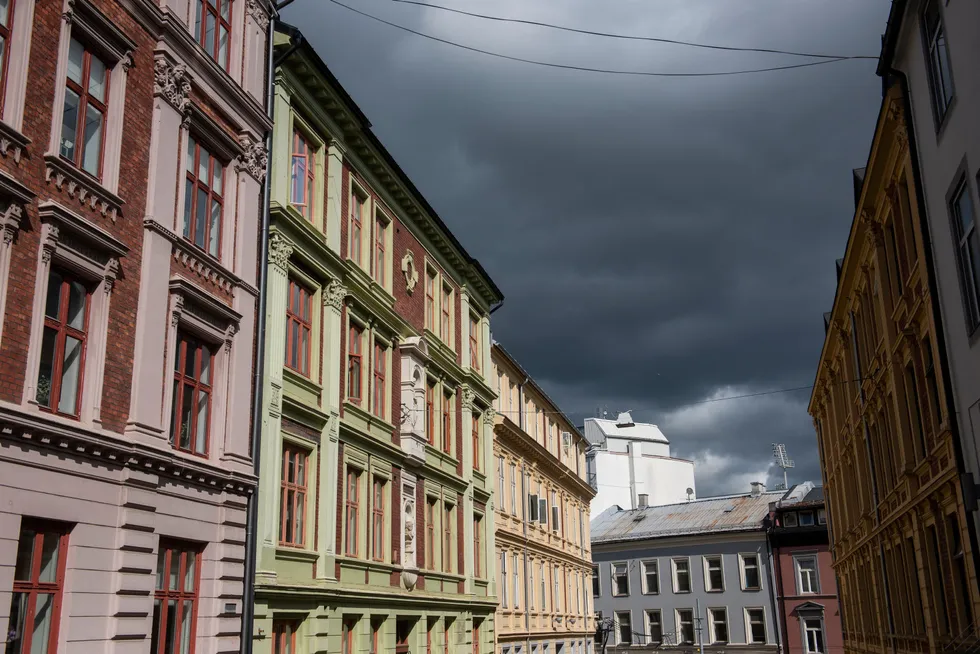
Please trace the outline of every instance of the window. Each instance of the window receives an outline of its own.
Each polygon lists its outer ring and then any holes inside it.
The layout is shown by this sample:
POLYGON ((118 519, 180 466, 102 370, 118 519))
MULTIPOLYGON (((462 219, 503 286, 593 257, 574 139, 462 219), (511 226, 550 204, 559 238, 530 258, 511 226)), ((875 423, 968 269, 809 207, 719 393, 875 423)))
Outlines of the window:
POLYGON ((348 349, 348 399, 355 404, 360 404, 362 397, 362 337, 363 331, 361 327, 352 323, 349 330, 348 349))
POLYGON ((646 629, 648 644, 661 644, 663 640, 663 630, 662 619, 660 610, 647 610, 646 617, 647 624, 646 629))
POLYGON ((969 194, 969 187, 964 178, 956 190, 950 203, 950 211, 954 226, 961 283, 968 323, 971 331, 980 324, 980 237, 976 228, 973 204, 969 194))
POLYGON ((814 526, 814 515, 812 511, 804 511, 799 513, 799 522, 800 526, 814 526))
POLYGON ((107 64, 79 41, 72 37, 69 47, 68 64, 60 143, 60 155, 94 177, 100 178, 102 170, 105 123, 110 75, 107 64))
POLYGON ((508 555, 506 551, 501 551, 500 555, 501 559, 500 574, 501 581, 500 585, 501 591, 501 608, 508 608, 508 588, 507 563, 508 555))
POLYGON ((470 317, 469 337, 470 355, 470 365, 475 371, 480 371, 481 367, 481 358, 482 354, 480 345, 481 341, 480 336, 480 325, 476 317, 472 315, 470 317))
POLYGON ((552 570, 553 590, 553 612, 560 612, 561 606, 560 574, 560 569, 558 565, 555 565, 552 570))
POLYGON ((385 286, 386 280, 386 243, 388 222, 383 216, 378 215, 375 220, 374 274, 375 279, 381 286, 385 286))
POLYGON ((722 592, 724 589, 724 580, 722 558, 721 556, 704 556, 705 580, 705 590, 709 592, 722 592))
POLYGON ((370 623, 371 629, 371 654, 381 654, 381 631, 384 621, 382 618, 372 618, 370 623))
MULTIPOLYGON (((533 523, 539 522, 539 498, 537 494, 529 494, 528 499, 528 520, 533 523)), ((528 476, 528 487, 530 487, 530 476, 528 476)))
POLYGON ((949 552, 952 559, 952 564, 954 581, 953 586, 955 600, 955 606, 960 624, 973 624, 973 615, 970 591, 970 583, 963 544, 962 536, 960 530, 956 513, 951 513, 946 516, 945 522, 947 542, 949 546, 949 552))
POLYGON ((362 240, 363 218, 365 199, 357 192, 351 193, 351 221, 349 243, 349 256, 356 264, 360 266, 362 262, 362 240))
POLYGON ((342 620, 342 654, 354 654, 355 650, 354 645, 354 636, 356 628, 356 620, 348 618, 342 620))
MULTIPOLYGON (((435 446, 435 434, 436 428, 434 399, 435 401, 435 386, 434 382, 427 382, 425 395, 426 401, 426 435, 429 445, 435 446)), ((502 492, 502 485, 500 491, 502 492)))
POLYGON ((821 618, 804 618, 802 621, 803 625, 805 649, 806 654, 825 654, 823 627, 821 618))
POLYGON ((675 612, 675 624, 676 622, 678 644, 689 645, 694 643, 694 618, 692 609, 677 609, 675 612))
POLYGON ((19 637, 6 648, 8 652, 39 654, 55 654, 57 648, 59 623, 63 592, 68 536, 67 530, 54 524, 38 522, 26 518, 22 521, 18 542, 8 631, 13 632, 19 637))
POLYGON ((545 566, 544 562, 541 562, 540 567, 540 592, 542 607, 542 609, 547 610, 548 606, 547 595, 547 588, 545 566))
POLYGON ((628 563, 615 563, 611 565, 612 570, 613 592, 613 596, 629 596, 628 563))
POLYGON ((197 547, 186 543, 161 541, 158 557, 154 598, 154 610, 150 651, 154 654, 181 654, 192 651, 191 647, 196 635, 197 606, 201 556, 197 547))
POLYGON ((436 555, 435 553, 437 542, 435 537, 436 503, 436 499, 428 498, 426 505, 426 567, 431 570, 435 570, 436 555))
POLYGON ((451 421, 452 397, 452 393, 444 393, 442 407, 442 449, 447 454, 451 454, 452 448, 452 426, 451 421))
POLYGON ((217 61, 219 65, 227 70, 229 61, 229 55, 231 8, 232 0, 194 0, 195 14, 194 37, 211 57, 217 61))
POLYGON ((480 435, 480 419, 478 414, 474 413, 472 416, 472 441, 473 463, 473 469, 479 471, 482 469, 482 451, 480 435))
POLYGON ((171 419, 172 428, 170 440, 173 446, 178 450, 204 456, 208 455, 213 366, 213 354, 208 346, 192 339, 182 332, 177 332, 173 396, 171 419))
POLYGON ((453 526, 453 506, 445 503, 444 508, 444 521, 442 527, 444 535, 443 554, 443 572, 453 572, 452 550, 453 536, 454 531, 453 526))
POLYGON ((482 555, 482 534, 483 524, 481 516, 474 516, 473 522, 474 556, 474 576, 477 578, 483 578, 482 555))
POLYGON ((798 592, 802 594, 813 594, 819 592, 819 586, 817 570, 817 562, 815 556, 804 556, 802 557, 795 557, 795 563, 797 575, 797 584, 798 592))
POLYGON ((784 514, 783 515, 783 527, 797 527, 798 525, 797 514, 794 512, 789 512, 784 514))
POLYGON ((374 370, 373 375, 374 379, 373 398, 372 408, 375 415, 383 419, 385 417, 386 391, 386 347, 380 342, 375 340, 374 353, 374 370))
POLYGON ((10 40, 15 0, 0 0, 0 112, 2 112, 3 106, 3 98, 5 94, 10 45, 10 40))
POLYGON ((345 521, 346 537, 346 541, 345 552, 347 556, 358 557, 358 523, 360 471, 353 468, 348 468, 346 480, 347 497, 346 502, 346 517, 345 521))
POLYGON ((296 624, 291 621, 285 621, 275 620, 273 623, 273 654, 296 654, 296 624))
POLYGON ((378 561, 383 561, 385 556, 384 537, 384 527, 385 505, 384 489, 385 485, 384 480, 376 476, 373 481, 372 506, 372 558, 378 561))
POLYGON ((436 328, 436 297, 435 293, 436 283, 436 273, 427 268, 426 271, 426 312, 425 327, 434 332, 436 328))
POLYGON ((498 483, 497 494, 499 499, 498 506, 502 512, 503 511, 504 491, 504 479, 505 471, 504 473, 505 461, 503 456, 499 456, 497 468, 498 470, 498 483))
POLYGON ((212 256, 220 258, 221 230, 223 207, 223 165, 204 147, 189 135, 188 143, 185 187, 183 237, 212 256))
POLYGON ((559 533, 559 515, 558 496, 556 491, 552 491, 551 496, 551 509, 552 515, 551 528, 554 533, 559 533))
POLYGON ((511 514, 516 516, 517 494, 516 482, 517 480, 517 471, 515 463, 511 463, 509 467, 510 473, 510 510, 511 514))
POLYGON ((443 285, 441 300, 441 311, 440 338, 448 345, 452 348, 451 336, 452 300, 453 302, 452 289, 447 285, 443 285))
POLYGON ((641 563, 643 574, 643 585, 642 592, 645 594, 659 594, 659 573, 657 560, 650 560, 641 563))
POLYGON ((817 514, 817 521, 819 525, 825 525, 827 521, 826 518, 826 509, 818 509, 817 514))
POLYGON ((923 14, 924 35, 929 62, 929 75, 933 107, 937 124, 941 124, 952 100, 954 92, 951 77, 949 58, 943 24, 939 11, 938 2, 932 0, 927 4, 923 14))
POLYGON ((913 365, 910 361, 906 366, 905 375, 906 389, 906 397, 911 425, 915 432, 917 443, 918 456, 919 460, 925 457, 927 448, 919 402, 918 386, 913 365))
POLYGON ((754 554, 744 554, 740 556, 742 571, 742 590, 760 590, 761 586, 761 579, 758 555, 754 554))
POLYGON ((631 645, 633 641, 632 636, 631 619, 631 615, 629 611, 620 612, 618 611, 614 613, 617 630, 617 645, 631 645))
POLYGON ((85 285, 71 274, 52 268, 49 272, 40 362, 37 384, 36 400, 39 406, 63 415, 77 417, 81 398, 90 305, 90 294, 85 285))
POLYGON ((682 559, 672 559, 673 581, 673 589, 675 593, 687 593, 691 592, 690 562, 686 557, 682 559))
MULTIPOLYGON (((929 396, 932 409, 932 415, 933 429, 937 432, 941 423, 942 410, 939 390, 937 378, 937 372, 934 364, 933 353, 930 339, 927 336, 922 342, 923 363, 926 382, 929 392, 929 396)), ((819 513, 822 509, 817 512, 819 517, 819 513)))
POLYGON ((765 620, 765 613, 763 608, 746 608, 747 634, 747 639, 749 644, 765 644, 767 640, 765 620))
POLYGON ((284 444, 283 449, 283 465, 280 495, 280 545, 302 546, 305 544, 305 515, 307 487, 307 463, 308 453, 292 445, 284 444))
POLYGON ((593 597, 601 597, 600 569, 598 565, 592 565, 592 591, 593 597))
POLYGON ((290 202, 299 212, 303 216, 309 220, 313 221, 313 200, 315 196, 315 149, 306 138, 298 129, 294 128, 291 165, 291 193, 290 202))
POLYGON ((515 610, 520 608, 520 599, 521 587, 519 575, 520 561, 519 555, 516 553, 513 554, 513 566, 512 571, 514 606, 515 610))
POLYGON ((308 289, 291 279, 289 279, 288 300, 286 318, 286 367, 308 377, 310 376, 311 351, 310 347, 312 326, 312 295, 308 289))

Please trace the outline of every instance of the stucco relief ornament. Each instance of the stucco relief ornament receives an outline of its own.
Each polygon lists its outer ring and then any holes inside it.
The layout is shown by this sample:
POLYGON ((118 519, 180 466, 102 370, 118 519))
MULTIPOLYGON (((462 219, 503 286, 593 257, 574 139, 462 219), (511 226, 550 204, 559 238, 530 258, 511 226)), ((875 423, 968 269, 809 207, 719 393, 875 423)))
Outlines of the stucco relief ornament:
POLYGON ((263 30, 267 29, 269 22, 269 17, 267 12, 260 0, 247 0, 246 6, 248 14, 253 18, 258 26, 263 30))
POLYGON ((340 311, 346 298, 349 294, 348 290, 342 283, 335 281, 331 281, 328 286, 324 295, 324 304, 333 308, 338 311, 340 311))
POLYGON ((21 205, 15 202, 11 202, 7 209, 0 216, 0 225, 2 225, 3 238, 3 242, 8 245, 12 243, 16 233, 20 227, 21 220, 23 216, 23 209, 21 205))
POLYGON ((191 88, 190 79, 185 65, 172 63, 161 57, 155 60, 154 67, 154 93, 162 97, 178 111, 182 114, 187 114, 191 102, 189 96, 191 88))
POLYGON ((269 263, 279 268, 285 272, 287 268, 289 259, 293 251, 293 248, 289 241, 279 234, 273 234, 270 239, 268 259, 269 263))
POLYGON ((238 138, 243 150, 239 158, 239 170, 243 170, 260 182, 264 180, 267 164, 268 157, 264 142, 253 139, 253 137, 247 134, 243 134, 238 138))
POLYGON ((495 422, 496 416, 496 410, 492 408, 488 408, 483 415, 485 425, 492 428, 495 422))
POLYGON ((468 409, 472 410, 474 407, 475 393, 471 389, 467 388, 462 388, 462 396, 461 403, 464 410, 468 409))
POLYGON ((401 262, 401 269, 405 277, 406 291, 410 295, 412 295, 419 279, 419 274, 414 261, 414 256, 411 251, 407 251, 401 262))

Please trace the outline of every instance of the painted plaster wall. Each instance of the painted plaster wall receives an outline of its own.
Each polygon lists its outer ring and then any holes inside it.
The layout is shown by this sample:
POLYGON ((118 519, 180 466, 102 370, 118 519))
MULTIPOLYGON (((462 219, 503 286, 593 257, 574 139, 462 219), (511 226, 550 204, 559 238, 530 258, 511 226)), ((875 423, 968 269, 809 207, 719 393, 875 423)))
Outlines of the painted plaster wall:
MULTIPOLYGON (((678 459, 641 455, 642 449, 633 455, 633 477, 635 481, 635 495, 647 493, 650 506, 688 501, 687 488, 695 489, 694 468, 693 462, 678 459)), ((599 450, 593 453, 598 493, 590 505, 590 517, 594 517, 611 506, 617 505, 623 508, 632 508, 634 500, 629 483, 630 477, 630 456, 627 452, 626 441, 619 439, 609 439, 609 451, 599 450)), ((640 442, 643 447, 649 444, 640 442)))
POLYGON ((776 560, 780 585, 777 585, 777 592, 781 600, 784 635, 788 654, 800 654, 804 653, 802 625, 800 618, 795 612, 798 607, 811 602, 824 606, 824 629, 825 645, 830 653, 842 651, 844 645, 841 625, 839 604, 832 556, 827 545, 805 545, 799 546, 780 547, 772 551, 776 560), (796 574, 794 556, 815 554, 817 558, 819 593, 813 594, 800 594, 796 574))

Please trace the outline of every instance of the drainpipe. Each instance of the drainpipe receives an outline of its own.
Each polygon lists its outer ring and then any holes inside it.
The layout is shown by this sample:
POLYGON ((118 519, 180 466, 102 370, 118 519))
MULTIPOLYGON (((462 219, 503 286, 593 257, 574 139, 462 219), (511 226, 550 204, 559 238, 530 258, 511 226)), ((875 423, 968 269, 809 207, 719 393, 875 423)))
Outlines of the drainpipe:
POLYGON ((960 472, 961 490, 965 507, 965 519, 971 546, 974 571, 980 570, 980 552, 975 515, 977 508, 975 479, 967 471, 953 394, 953 388, 939 299, 939 290, 937 281, 925 200, 915 132, 911 125, 913 115, 907 76, 900 70, 890 67, 888 73, 898 78, 903 101, 911 164, 915 185, 920 229, 923 240, 923 254, 926 264, 928 287, 933 300, 932 307, 936 343, 943 382, 945 400, 957 468, 960 472))
MULTIPOLYGON (((525 631, 527 635, 525 639, 525 654, 530 654, 530 630, 529 585, 527 581, 529 577, 529 558, 527 514, 528 497, 526 460, 522 455, 521 462, 521 507, 524 553, 523 557, 524 579, 524 613, 525 631)), ((521 430, 524 431, 525 418, 524 411, 524 386, 528 381, 528 377, 518 385, 518 424, 521 430)), ((502 301, 492 309, 491 313, 502 305, 502 301)))
MULTIPOLYGON (((261 460, 261 440, 263 408, 266 328, 267 272, 271 195, 270 185, 272 165, 272 127, 266 133, 267 162, 263 187, 263 194, 258 287, 259 292, 256 331, 257 342, 253 381, 254 394, 252 410, 252 425, 251 444, 254 475, 259 476, 261 460)), ((251 654, 253 647, 256 560, 257 556, 257 516, 259 488, 258 484, 247 500, 243 605, 241 622, 240 643, 242 654, 251 654)), ((273 44, 275 28, 279 7, 274 5, 267 31, 267 81, 266 104, 267 115, 272 121, 274 109, 274 59, 273 44)))

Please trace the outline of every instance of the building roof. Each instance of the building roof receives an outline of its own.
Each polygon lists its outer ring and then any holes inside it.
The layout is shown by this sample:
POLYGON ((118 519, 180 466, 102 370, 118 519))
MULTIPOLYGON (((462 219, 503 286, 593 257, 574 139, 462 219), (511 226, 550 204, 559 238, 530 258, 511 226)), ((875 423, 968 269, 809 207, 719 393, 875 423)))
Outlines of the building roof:
MULTIPOLYGON (((646 423, 634 423, 629 412, 624 412, 615 420, 595 418, 587 418, 586 422, 591 422, 595 424, 602 436, 602 441, 610 437, 634 440, 648 441, 669 444, 669 441, 657 425, 646 423)), ((593 445, 601 441, 596 441, 593 445)))
POLYGON ((801 501, 805 503, 820 502, 824 502, 824 490, 822 486, 817 486, 812 489, 801 501))
POLYGON ((652 539, 677 536, 740 532, 763 530, 762 520, 769 514, 769 504, 783 497, 785 490, 763 492, 756 496, 746 494, 714 497, 682 503, 626 510, 614 505, 591 521, 591 535, 593 544, 652 539))

